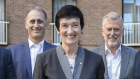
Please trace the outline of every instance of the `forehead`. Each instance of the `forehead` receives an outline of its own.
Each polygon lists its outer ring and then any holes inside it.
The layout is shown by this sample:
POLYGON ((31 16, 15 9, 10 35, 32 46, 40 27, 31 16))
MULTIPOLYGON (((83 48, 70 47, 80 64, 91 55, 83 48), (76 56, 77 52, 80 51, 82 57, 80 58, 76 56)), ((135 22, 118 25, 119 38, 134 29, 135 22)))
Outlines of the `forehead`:
POLYGON ((106 19, 105 19, 104 23, 104 27, 109 28, 122 28, 121 20, 119 19, 112 19, 108 18, 106 19))
POLYGON ((37 10, 33 10, 29 12, 27 16, 28 21, 29 20, 34 19, 43 19, 41 20, 45 19, 45 17, 43 13, 43 12, 37 10))
POLYGON ((59 20, 60 24, 65 23, 80 23, 80 19, 78 18, 62 18, 59 20))

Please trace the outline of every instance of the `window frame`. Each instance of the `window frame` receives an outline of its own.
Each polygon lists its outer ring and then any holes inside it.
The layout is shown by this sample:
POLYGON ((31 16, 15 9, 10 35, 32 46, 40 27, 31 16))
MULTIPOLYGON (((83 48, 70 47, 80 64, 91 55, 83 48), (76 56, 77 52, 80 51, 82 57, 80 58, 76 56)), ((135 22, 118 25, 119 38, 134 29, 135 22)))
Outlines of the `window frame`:
MULTIPOLYGON (((1 35, 0 35, 0 45, 8 45, 8 24, 10 23, 5 21, 6 12, 5 11, 6 11, 6 1, 5 0, 3 0, 3 5, 2 6, 0 5, 0 8, 3 8, 3 11, 2 12, 0 12, 1 13, 3 12, 3 17, 1 16, 1 18, 0 18, 0 28, 2 29, 0 31, 1 32, 1 35)), ((2 1, 2 0, 1 0, 2 1)), ((1 2, 2 3, 2 2, 1 2)), ((2 14, 1 15, 2 15, 2 14)))
MULTIPOLYGON (((136 10, 137 12, 136 7, 136 0, 132 0, 134 1, 133 5, 134 3, 133 10, 134 8, 133 13, 134 14, 132 18, 132 22, 130 22, 128 23, 124 21, 124 25, 125 29, 124 31, 124 35, 122 39, 122 44, 126 45, 127 46, 140 46, 140 41, 138 40, 140 37, 140 33, 139 35, 140 32, 138 32, 138 29, 140 29, 140 22, 137 22, 137 18, 135 17, 137 17, 136 10), (130 28, 126 28, 130 25, 130 27, 132 27, 131 31, 133 31, 133 34, 130 34, 130 32, 128 29, 130 28), (126 32, 129 33, 129 34, 126 34, 126 32), (133 35, 132 37, 130 36, 133 35)), ((124 4, 125 6, 124 0, 123 0, 122 7, 123 5, 122 11, 123 15, 122 15, 124 19, 124 7, 125 9, 124 4)))
MULTIPOLYGON (((54 13, 54 3, 55 1, 53 0, 52 3, 53 4, 52 6, 53 10, 52 10, 52 23, 50 23, 51 29, 52 29, 51 35, 52 34, 52 39, 51 39, 53 44, 55 44, 55 45, 59 45, 59 43, 61 42, 61 38, 60 35, 58 35, 56 30, 56 26, 55 26, 55 15, 57 15, 54 13)), ((71 0, 71 1, 74 1, 69 4, 74 5, 76 6, 77 5, 77 0, 71 0), (74 3, 72 4, 72 3, 74 3)), ((70 0, 63 0, 63 1, 65 1, 65 2, 64 2, 65 4, 64 5, 68 5, 69 3, 67 2, 66 1, 70 1, 70 0)), ((57 3, 58 5, 60 5, 57 3)), ((59 9, 61 8, 62 6, 59 9)), ((61 2, 62 0, 60 2, 61 2)), ((57 12, 56 13, 57 13, 57 12)))

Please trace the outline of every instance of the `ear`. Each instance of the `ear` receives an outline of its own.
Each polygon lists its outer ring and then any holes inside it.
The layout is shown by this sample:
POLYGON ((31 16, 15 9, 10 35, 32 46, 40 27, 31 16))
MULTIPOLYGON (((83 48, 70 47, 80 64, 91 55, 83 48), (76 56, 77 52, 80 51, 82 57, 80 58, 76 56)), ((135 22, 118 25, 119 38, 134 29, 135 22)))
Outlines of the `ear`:
POLYGON ((25 21, 25 27, 27 30, 27 21, 25 21))
POLYGON ((60 29, 59 31, 56 27, 57 33, 58 34, 60 35, 60 29))
POLYGON ((84 32, 84 26, 82 29, 80 26, 81 30, 81 34, 84 34, 83 30, 84 32))
POLYGON ((104 36, 103 29, 105 28, 101 27, 100 32, 101 30, 102 36, 104 36))
POLYGON ((48 29, 48 22, 46 22, 45 25, 45 29, 48 29))
POLYGON ((124 34, 125 28, 123 26, 122 31, 122 37, 124 34))

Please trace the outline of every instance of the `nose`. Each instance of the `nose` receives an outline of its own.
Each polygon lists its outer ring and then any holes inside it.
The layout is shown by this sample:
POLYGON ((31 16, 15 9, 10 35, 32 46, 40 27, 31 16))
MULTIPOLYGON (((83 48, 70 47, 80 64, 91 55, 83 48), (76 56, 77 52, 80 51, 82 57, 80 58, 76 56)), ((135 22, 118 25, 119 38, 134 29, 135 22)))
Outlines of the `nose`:
POLYGON ((72 32, 73 34, 73 30, 72 26, 69 26, 68 31, 67 29, 67 33, 71 34, 72 32))
POLYGON ((37 20, 34 25, 34 27, 37 27, 35 28, 39 27, 37 20))
POLYGON ((115 34, 113 29, 111 32, 111 35, 114 35, 115 34))

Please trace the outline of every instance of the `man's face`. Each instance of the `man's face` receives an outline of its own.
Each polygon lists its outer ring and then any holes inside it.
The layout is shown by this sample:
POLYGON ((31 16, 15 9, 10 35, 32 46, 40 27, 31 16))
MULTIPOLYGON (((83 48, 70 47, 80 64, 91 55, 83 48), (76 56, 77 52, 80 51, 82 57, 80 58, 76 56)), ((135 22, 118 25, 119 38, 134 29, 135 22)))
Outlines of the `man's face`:
POLYGON ((106 45, 110 47, 115 47, 120 45, 122 36, 123 36, 124 30, 125 29, 121 26, 121 22, 120 19, 113 20, 109 18, 108 18, 104 21, 104 25, 101 30, 103 36, 105 40, 106 45))
POLYGON ((43 12, 35 10, 33 10, 29 12, 27 16, 27 19, 25 23, 26 28, 28 32, 29 37, 31 40, 34 39, 43 39, 44 37, 45 32, 47 25, 47 20, 46 22, 45 17, 43 13, 43 12))

